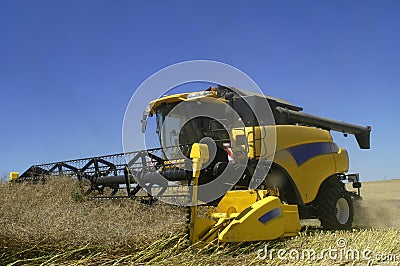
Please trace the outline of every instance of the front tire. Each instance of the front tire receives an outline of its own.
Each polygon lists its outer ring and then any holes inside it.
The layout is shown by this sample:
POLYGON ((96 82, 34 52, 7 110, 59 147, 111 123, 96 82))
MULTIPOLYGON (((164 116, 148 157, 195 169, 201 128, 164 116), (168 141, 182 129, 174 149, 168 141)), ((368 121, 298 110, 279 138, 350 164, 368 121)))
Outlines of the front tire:
POLYGON ((354 215, 354 211, 353 204, 350 193, 345 190, 343 183, 338 180, 334 185, 328 182, 322 186, 319 194, 318 203, 318 218, 320 219, 322 227, 325 229, 334 230, 346 230, 351 229, 354 215))

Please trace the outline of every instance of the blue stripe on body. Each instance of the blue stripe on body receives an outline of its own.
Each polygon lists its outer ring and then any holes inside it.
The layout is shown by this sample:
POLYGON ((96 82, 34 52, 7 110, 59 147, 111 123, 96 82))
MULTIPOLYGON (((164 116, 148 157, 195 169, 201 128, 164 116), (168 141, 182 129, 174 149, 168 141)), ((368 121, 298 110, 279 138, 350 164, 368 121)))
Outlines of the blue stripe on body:
POLYGON ((318 143, 314 143, 304 144, 289 148, 288 150, 296 161, 297 165, 300 165, 304 163, 310 159, 319 155, 327 154, 332 153, 331 145, 334 143, 328 142, 316 142, 318 143))
POLYGON ((263 215, 258 219, 261 223, 265 224, 266 223, 274 218, 282 215, 281 208, 279 207, 268 212, 263 215))

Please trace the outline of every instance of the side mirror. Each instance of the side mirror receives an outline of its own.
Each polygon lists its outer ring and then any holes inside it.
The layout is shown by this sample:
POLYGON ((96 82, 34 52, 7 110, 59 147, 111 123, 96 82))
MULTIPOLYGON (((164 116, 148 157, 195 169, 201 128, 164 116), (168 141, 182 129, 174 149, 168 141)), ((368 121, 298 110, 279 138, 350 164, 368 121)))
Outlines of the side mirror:
POLYGON ((357 188, 357 189, 361 188, 361 182, 359 182, 359 174, 357 173, 353 174, 348 174, 347 176, 347 180, 352 183, 353 188, 357 188))
POLYGON ((353 183, 355 182, 359 182, 359 174, 348 174, 347 177, 348 181, 353 183))

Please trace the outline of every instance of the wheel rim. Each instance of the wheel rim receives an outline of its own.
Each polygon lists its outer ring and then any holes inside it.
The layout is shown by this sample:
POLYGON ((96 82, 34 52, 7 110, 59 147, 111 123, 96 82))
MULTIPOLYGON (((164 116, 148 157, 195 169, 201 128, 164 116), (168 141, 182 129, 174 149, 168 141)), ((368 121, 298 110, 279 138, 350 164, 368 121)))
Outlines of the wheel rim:
POLYGON ((350 212, 349 205, 346 199, 345 198, 341 198, 337 201, 336 206, 336 215, 337 219, 340 224, 346 224, 349 218, 350 212))

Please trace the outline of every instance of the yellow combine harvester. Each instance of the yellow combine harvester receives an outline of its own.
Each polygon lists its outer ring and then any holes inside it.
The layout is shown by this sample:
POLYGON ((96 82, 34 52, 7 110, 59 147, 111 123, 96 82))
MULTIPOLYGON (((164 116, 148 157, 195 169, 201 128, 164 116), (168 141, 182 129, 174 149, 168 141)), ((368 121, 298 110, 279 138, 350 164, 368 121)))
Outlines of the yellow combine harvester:
MULTIPOLYGON (((353 221, 353 199, 360 199, 359 193, 346 191, 343 180, 347 179, 353 182, 353 187, 360 189, 358 174, 346 175, 349 168, 348 152, 333 142, 330 130, 354 134, 361 148, 368 149, 370 145, 370 127, 359 126, 306 114, 301 112, 302 108, 295 106, 284 100, 232 88, 218 87, 206 91, 165 96, 152 102, 143 118, 143 131, 148 115, 155 115, 157 119, 157 130, 162 146, 177 145, 193 142, 190 155, 193 161, 193 201, 195 205, 191 207, 190 220, 190 239, 192 243, 207 243, 217 239, 221 242, 237 242, 275 239, 284 236, 295 236, 300 229, 300 219, 318 218, 325 229, 350 229, 353 221), (228 185, 229 189, 223 196, 211 202, 202 202, 207 195, 202 196, 197 194, 198 185, 206 184, 218 178, 230 166, 232 173, 242 170, 242 174, 228 185), (263 120, 257 119, 257 105, 268 104, 271 108, 270 112, 274 122, 268 121, 268 113, 263 120), (207 215, 199 216, 197 205, 211 205, 207 215), (259 181, 256 187, 251 188, 251 180, 257 172, 259 181), (210 158, 209 146, 214 146, 214 157, 210 158), (232 111, 237 114, 238 119, 226 119, 233 116, 232 111), (204 105, 198 113, 204 113, 196 116, 199 105, 204 105), (241 127, 235 126, 235 120, 240 120, 241 127), (204 111, 212 109, 213 117, 209 117, 210 112, 204 111), (186 101, 182 108, 178 106, 186 101), (201 169, 202 164, 208 165, 201 169)), ((231 181, 228 176, 224 183, 231 181)))
POLYGON ((370 127, 359 126, 303 113, 301 108, 281 99, 233 88, 218 86, 203 91, 171 95, 152 101, 143 115, 141 131, 146 132, 146 123, 152 115, 156 120, 156 130, 162 148, 33 166, 20 176, 19 180, 34 180, 47 175, 69 175, 89 179, 92 183, 89 191, 96 190, 102 192, 105 186, 112 187, 114 195, 122 183, 127 190, 127 197, 136 198, 140 190, 150 194, 151 203, 155 198, 164 199, 168 202, 189 206, 189 235, 192 244, 205 244, 213 241, 232 242, 267 240, 296 235, 300 229, 300 219, 318 218, 325 229, 351 229, 353 218, 353 200, 360 199, 360 184, 358 174, 348 174, 349 162, 347 151, 332 141, 331 130, 354 135, 361 149, 370 149, 370 127), (186 189, 178 196, 172 184, 185 184, 186 189), (345 189, 344 180, 351 182, 358 192, 350 192, 345 189), (114 163, 115 159, 126 155, 127 163, 114 163))

